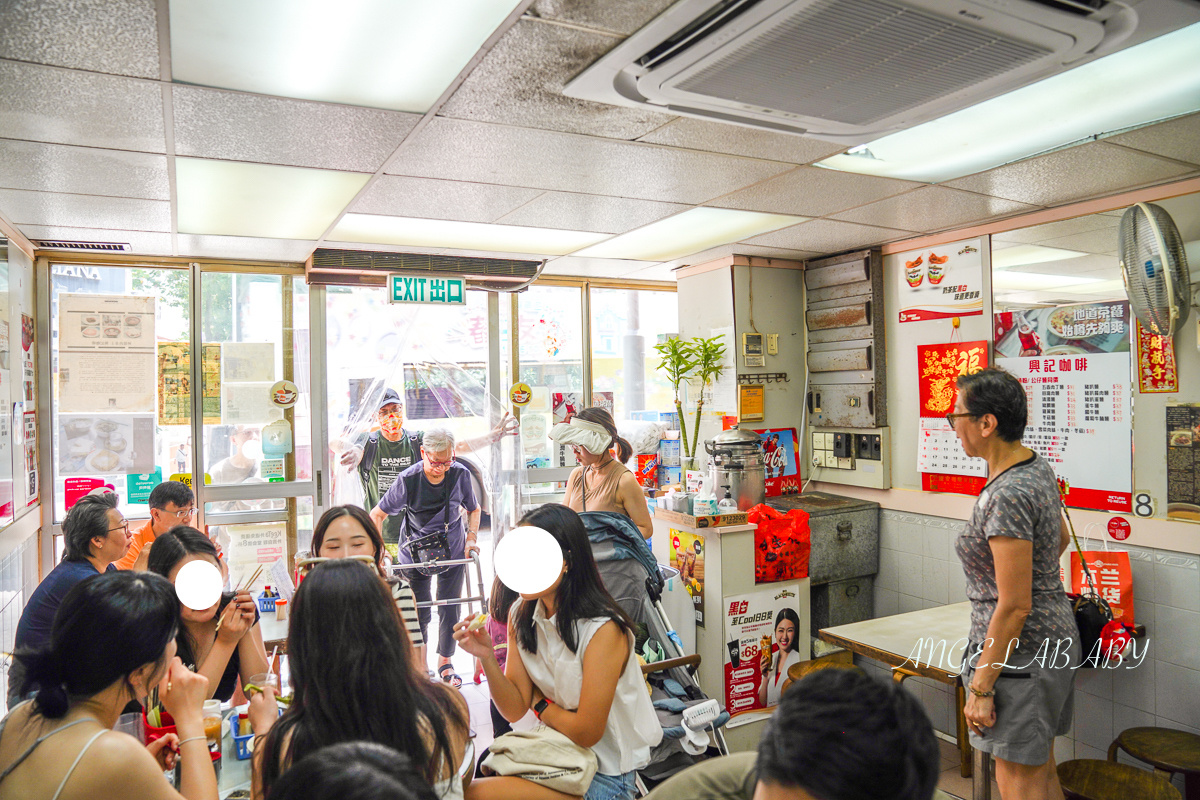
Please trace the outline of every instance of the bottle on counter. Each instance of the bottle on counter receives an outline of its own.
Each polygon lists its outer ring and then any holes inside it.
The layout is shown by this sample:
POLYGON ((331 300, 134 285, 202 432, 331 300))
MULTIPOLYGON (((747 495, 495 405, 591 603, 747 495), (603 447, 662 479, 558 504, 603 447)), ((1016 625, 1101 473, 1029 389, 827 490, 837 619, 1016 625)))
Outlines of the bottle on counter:
POLYGON ((718 509, 717 513, 722 514, 736 513, 738 509, 737 503, 732 497, 730 490, 730 486, 724 485, 725 492, 724 496, 718 504, 718 509))

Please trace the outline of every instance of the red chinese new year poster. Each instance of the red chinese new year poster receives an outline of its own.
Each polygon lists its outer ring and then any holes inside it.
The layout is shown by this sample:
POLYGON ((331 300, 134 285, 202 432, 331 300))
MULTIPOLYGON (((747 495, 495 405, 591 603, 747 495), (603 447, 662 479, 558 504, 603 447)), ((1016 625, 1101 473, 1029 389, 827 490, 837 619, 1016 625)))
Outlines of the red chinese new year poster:
POLYGON ((1140 393, 1173 393, 1178 391, 1178 376, 1174 352, 1173 337, 1165 337, 1150 333, 1138 322, 1136 326, 1138 388, 1140 393))
POLYGON ((918 450, 918 469, 922 474, 922 489, 929 491, 953 492, 974 495, 978 494, 985 482, 986 466, 982 459, 967 457, 945 415, 953 410, 957 397, 956 379, 961 375, 974 373, 988 367, 988 342, 972 341, 918 346, 919 437, 918 450))

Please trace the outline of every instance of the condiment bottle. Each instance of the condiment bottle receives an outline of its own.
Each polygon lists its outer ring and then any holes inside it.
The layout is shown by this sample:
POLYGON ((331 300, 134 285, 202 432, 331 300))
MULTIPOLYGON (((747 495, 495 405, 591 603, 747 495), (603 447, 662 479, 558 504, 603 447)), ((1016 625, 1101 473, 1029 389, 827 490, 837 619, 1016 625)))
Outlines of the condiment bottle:
POLYGON ((276 599, 275 607, 276 619, 278 621, 284 621, 288 619, 288 604, 287 600, 283 598, 276 599))

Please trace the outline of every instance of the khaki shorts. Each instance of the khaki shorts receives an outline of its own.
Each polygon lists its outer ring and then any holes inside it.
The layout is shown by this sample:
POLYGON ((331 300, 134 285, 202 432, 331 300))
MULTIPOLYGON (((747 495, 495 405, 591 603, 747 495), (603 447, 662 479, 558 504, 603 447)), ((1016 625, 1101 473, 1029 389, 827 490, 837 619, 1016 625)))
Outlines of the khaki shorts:
MULTIPOLYGON (((1054 658, 1045 658, 1045 668, 1029 656, 1011 655, 1006 661, 1014 667, 1004 669, 994 685, 995 695, 996 725, 984 729, 984 736, 969 733, 970 745, 1005 761, 1034 766, 1045 764, 1049 760, 1054 737, 1066 734, 1071 728, 1073 713, 1074 670, 1081 660, 1079 641, 1071 641, 1069 648, 1063 647, 1064 655, 1056 661, 1067 666, 1053 667, 1054 658)), ((978 656, 978 645, 970 643, 967 651, 970 657, 963 674, 964 685, 970 686, 978 656)))

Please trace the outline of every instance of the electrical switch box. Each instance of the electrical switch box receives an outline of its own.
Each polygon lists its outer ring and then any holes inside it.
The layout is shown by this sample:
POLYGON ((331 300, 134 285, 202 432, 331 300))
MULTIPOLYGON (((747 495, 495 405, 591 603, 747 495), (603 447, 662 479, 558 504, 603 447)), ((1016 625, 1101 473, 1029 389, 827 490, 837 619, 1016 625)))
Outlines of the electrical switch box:
POLYGON ((880 489, 890 489, 890 465, 889 428, 859 429, 831 429, 822 427, 810 429, 807 442, 811 447, 810 453, 804 458, 802 466, 815 480, 880 489))
POLYGON ((779 333, 769 333, 767 336, 767 355, 778 355, 778 343, 779 333))
POLYGON ((834 440, 833 447, 834 455, 839 458, 849 458, 854 455, 852 448, 853 434, 840 432, 836 432, 832 435, 834 440))

